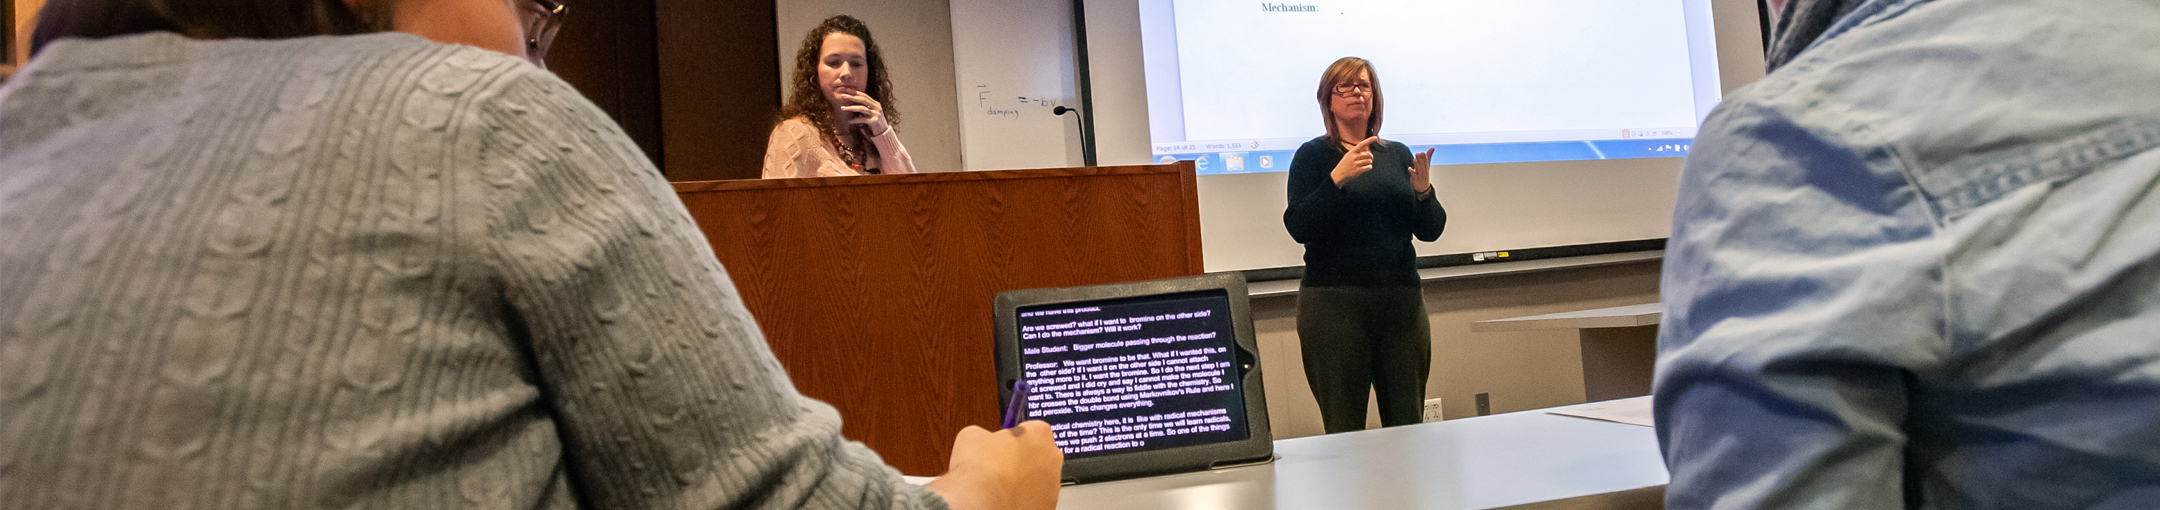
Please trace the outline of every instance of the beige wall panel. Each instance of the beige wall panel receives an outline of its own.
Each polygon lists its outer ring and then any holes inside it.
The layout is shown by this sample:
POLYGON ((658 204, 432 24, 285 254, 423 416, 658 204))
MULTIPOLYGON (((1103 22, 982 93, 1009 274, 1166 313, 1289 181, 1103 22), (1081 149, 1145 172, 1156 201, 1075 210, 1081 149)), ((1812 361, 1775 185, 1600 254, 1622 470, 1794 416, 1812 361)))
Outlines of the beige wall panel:
MULTIPOLYGON (((1433 335, 1433 363, 1426 398, 1444 398, 1444 415, 1449 419, 1475 416, 1475 394, 1489 393, 1493 414, 1581 403, 1585 400, 1577 333, 1571 330, 1472 333, 1468 325, 1477 321, 1657 302, 1660 264, 1656 260, 1615 265, 1453 279, 1427 283, 1424 293, 1433 335)), ((1273 297, 1253 300, 1255 327, 1265 371, 1272 434, 1279 440, 1324 433, 1317 406, 1304 376, 1295 328, 1295 298, 1273 297)), ((1368 404, 1368 427, 1379 427, 1377 409, 1368 404)))

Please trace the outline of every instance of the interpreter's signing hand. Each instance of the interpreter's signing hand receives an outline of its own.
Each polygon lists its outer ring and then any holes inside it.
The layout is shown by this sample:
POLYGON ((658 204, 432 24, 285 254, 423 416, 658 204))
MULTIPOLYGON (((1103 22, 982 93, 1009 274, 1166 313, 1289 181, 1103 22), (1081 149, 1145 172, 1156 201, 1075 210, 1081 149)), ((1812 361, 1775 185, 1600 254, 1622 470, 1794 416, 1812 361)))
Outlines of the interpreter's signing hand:
POLYGON ((1419 194, 1427 193, 1433 188, 1430 179, 1430 162, 1435 149, 1429 148, 1424 152, 1415 154, 1413 165, 1408 168, 1409 174, 1409 179, 1414 191, 1419 194))
POLYGON ((1026 421, 1005 431, 990 432, 976 425, 965 428, 956 436, 947 473, 925 486, 938 494, 955 510, 1053 510, 1059 494, 1063 455, 1054 442, 1052 428, 1042 420, 1026 421))
POLYGON ((881 103, 860 91, 849 90, 838 94, 842 104, 840 109, 847 114, 844 122, 867 127, 871 136, 881 136, 891 129, 883 111, 881 103))
POLYGON ((1331 174, 1334 183, 1339 187, 1346 181, 1372 169, 1373 161, 1370 145, 1380 140, 1375 136, 1360 141, 1353 145, 1339 162, 1331 174))

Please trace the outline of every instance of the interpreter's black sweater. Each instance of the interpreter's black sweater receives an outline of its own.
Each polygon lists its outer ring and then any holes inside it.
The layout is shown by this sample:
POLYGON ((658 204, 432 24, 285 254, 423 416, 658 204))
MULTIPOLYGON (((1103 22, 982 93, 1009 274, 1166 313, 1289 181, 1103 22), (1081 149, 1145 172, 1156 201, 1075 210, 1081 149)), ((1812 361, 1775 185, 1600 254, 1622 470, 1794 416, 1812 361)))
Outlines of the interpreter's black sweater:
POLYGON ((1283 220, 1292 238, 1306 246, 1303 286, 1416 286, 1419 282, 1411 236, 1430 243, 1443 232, 1447 214, 1433 193, 1417 194, 1408 180, 1413 155, 1405 144, 1383 140, 1373 145, 1373 169, 1336 185, 1330 177, 1346 151, 1323 136, 1301 145, 1291 163, 1288 187, 1289 205, 1283 220))

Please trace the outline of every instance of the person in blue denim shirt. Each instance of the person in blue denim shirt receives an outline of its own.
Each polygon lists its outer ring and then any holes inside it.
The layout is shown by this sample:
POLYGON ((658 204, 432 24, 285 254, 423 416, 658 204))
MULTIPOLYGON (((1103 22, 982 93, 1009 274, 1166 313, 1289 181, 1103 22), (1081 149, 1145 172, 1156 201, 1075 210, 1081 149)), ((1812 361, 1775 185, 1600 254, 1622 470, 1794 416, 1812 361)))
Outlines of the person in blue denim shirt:
POLYGON ((2152 0, 1795 0, 1781 7, 1766 79, 1735 92, 1707 119, 1685 167, 1667 255, 1655 397, 1657 431, 1672 480, 1666 491, 1668 508, 2160 508, 2160 172, 2160 3, 2152 0))

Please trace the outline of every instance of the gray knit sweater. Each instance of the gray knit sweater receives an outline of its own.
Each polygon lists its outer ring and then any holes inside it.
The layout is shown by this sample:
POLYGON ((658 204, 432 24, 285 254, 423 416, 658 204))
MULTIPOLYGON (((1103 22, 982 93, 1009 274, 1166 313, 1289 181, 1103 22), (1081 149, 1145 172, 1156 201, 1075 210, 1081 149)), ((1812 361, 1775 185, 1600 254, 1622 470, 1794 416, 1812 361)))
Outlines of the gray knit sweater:
POLYGON ((945 507, 941 498, 903 481, 872 452, 842 438, 835 410, 796 393, 678 198, 619 128, 563 81, 514 57, 397 34, 262 41, 196 41, 168 33, 55 43, 0 90, 0 502, 11 508, 492 508, 945 507))

